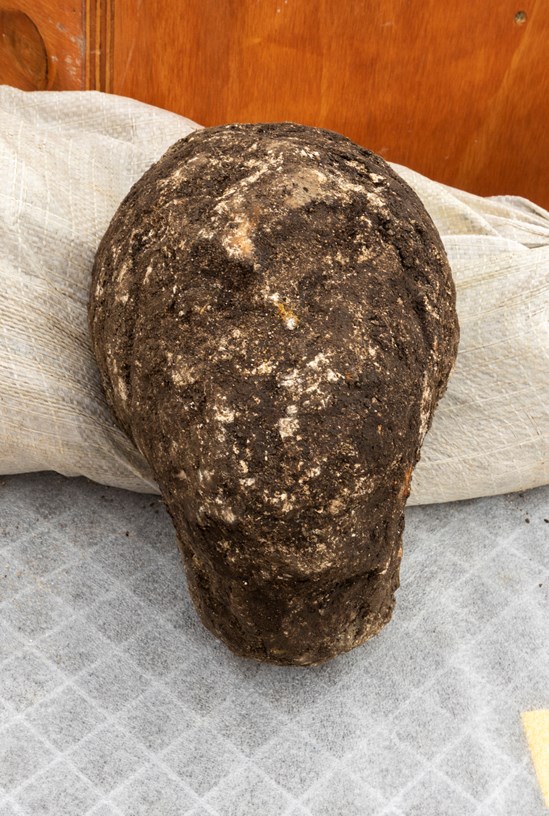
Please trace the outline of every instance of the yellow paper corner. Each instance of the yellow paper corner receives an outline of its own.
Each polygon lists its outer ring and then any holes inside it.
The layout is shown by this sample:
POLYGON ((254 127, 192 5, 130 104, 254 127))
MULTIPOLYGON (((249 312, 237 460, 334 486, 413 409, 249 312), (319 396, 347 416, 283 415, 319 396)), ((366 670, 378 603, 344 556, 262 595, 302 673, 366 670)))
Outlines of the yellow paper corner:
POLYGON ((521 719, 528 743, 534 768, 545 804, 549 809, 549 709, 522 712, 521 719))

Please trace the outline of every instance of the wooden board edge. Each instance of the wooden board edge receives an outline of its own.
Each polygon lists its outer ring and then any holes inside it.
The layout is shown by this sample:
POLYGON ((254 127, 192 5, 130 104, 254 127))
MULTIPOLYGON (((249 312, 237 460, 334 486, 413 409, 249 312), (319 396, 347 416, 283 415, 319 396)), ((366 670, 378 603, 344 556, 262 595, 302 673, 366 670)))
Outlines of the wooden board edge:
POLYGON ((85 56, 85 89, 112 92, 113 76, 114 28, 114 10, 115 0, 84 0, 85 56))

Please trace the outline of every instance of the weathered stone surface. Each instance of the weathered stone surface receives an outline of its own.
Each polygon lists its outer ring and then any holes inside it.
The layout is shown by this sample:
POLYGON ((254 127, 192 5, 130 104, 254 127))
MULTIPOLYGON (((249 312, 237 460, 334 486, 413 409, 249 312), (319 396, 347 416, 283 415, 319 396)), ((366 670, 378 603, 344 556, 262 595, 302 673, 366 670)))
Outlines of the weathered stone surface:
POLYGON ((315 664, 350 649, 376 633, 391 617, 398 580, 404 512, 412 470, 456 356, 458 337, 454 287, 440 238, 417 196, 380 158, 335 133, 286 123, 226 126, 199 131, 175 144, 134 186, 114 217, 96 256, 90 302, 90 329, 105 392, 118 421, 150 462, 177 530, 191 594, 204 623, 240 655, 283 664, 315 664))

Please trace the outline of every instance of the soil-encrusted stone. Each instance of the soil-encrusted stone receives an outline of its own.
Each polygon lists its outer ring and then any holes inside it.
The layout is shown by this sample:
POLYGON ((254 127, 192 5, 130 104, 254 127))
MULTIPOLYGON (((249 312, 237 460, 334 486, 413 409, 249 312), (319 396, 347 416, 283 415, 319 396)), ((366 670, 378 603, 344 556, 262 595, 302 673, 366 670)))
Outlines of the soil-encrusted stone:
POLYGON ((178 533, 191 595, 205 625, 240 655, 281 664, 315 664, 352 648, 378 632, 391 616, 398 579, 405 506, 413 468, 456 356, 458 339, 454 285, 439 234, 415 193, 382 159, 335 133, 288 123, 226 126, 201 130, 176 143, 134 186, 115 215, 95 257, 89 314, 92 340, 106 396, 119 423, 150 463, 178 533))

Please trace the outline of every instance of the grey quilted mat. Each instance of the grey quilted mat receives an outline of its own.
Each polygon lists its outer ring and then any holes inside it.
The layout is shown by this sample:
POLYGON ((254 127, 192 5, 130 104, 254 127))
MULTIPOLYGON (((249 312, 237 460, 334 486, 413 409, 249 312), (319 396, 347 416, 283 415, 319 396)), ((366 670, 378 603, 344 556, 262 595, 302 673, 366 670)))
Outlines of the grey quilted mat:
POLYGON ((412 508, 408 511, 402 579, 395 616, 383 633, 359 649, 317 669, 290 669, 260 666, 234 657, 202 628, 189 601, 172 526, 159 499, 47 474, 3 477, 0 493, 0 816, 279 816, 541 816, 546 813, 521 724, 523 711, 549 708, 549 522, 549 489, 454 504, 412 508))

